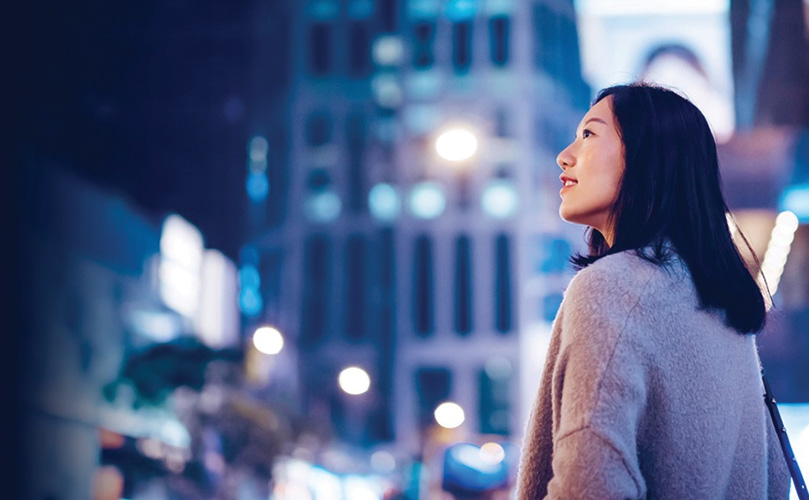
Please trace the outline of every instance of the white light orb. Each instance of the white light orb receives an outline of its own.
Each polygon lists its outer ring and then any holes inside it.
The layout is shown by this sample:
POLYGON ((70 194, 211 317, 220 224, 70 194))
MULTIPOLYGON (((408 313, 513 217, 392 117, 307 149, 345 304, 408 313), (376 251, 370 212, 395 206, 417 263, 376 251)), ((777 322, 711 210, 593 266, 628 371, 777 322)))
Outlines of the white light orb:
POLYGON ((506 218, 510 217, 516 213, 518 206, 518 194, 512 182, 505 180, 497 180, 490 183, 483 192, 481 201, 483 210, 489 215, 495 218, 506 218))
POLYGON ((396 65, 400 63, 404 52, 404 47, 400 36, 390 35, 385 36, 381 36, 374 41, 372 48, 372 56, 375 63, 383 66, 392 65, 396 65))
POLYGON ((465 414, 463 408, 454 402, 444 402, 439 405, 434 412, 434 416, 437 423, 444 428, 451 429, 459 427, 465 420, 465 414))
POLYGON ((787 210, 780 213, 779 214, 776 219, 776 227, 782 230, 786 233, 794 233, 799 226, 799 220, 795 213, 787 210))
POLYGON ((370 458, 371 467, 376 471, 383 474, 387 474, 395 471, 396 465, 395 457, 391 453, 384 451, 375 451, 370 458))
POLYGON ((267 156, 268 152, 268 142, 264 137, 260 136, 255 136, 250 140, 249 147, 249 152, 250 160, 254 162, 259 162, 266 161, 267 156))
POLYGON ((394 77, 389 75, 381 75, 374 78, 371 83, 372 89, 377 100, 382 107, 392 108, 397 106, 401 103, 403 95, 402 90, 398 80, 394 77))
POLYGON ((305 211, 310 219, 317 222, 331 222, 337 219, 340 215, 342 208, 342 203, 337 193, 329 189, 310 194, 306 201, 305 211))
POLYGON ((384 222, 392 222, 397 218, 400 212, 400 201, 399 196, 395 188, 389 184, 383 183, 374 185, 369 194, 369 209, 373 217, 384 222))
POLYGON ((436 151, 440 157, 446 160, 456 162, 468 159, 474 155, 478 147, 478 141, 474 134, 468 130, 461 128, 455 128, 446 131, 440 134, 435 143, 436 151))
POLYGON ((484 364, 484 369, 488 377, 494 380, 500 380, 507 379, 513 372, 513 367, 510 361, 503 357, 492 357, 484 364))
POLYGON ((488 442, 481 446, 480 451, 480 459, 487 464, 494 465, 501 463, 505 457, 505 451, 501 445, 493 442, 488 442))
POLYGON ((264 326, 257 329, 256 330, 253 335, 253 344, 258 351, 268 355, 274 355, 279 353, 283 349, 284 343, 283 335, 275 328, 270 326, 264 326))
POLYGON ((446 199, 441 185, 435 182, 425 181, 414 185, 411 191, 409 201, 410 209, 414 216, 424 219, 433 219, 439 216, 444 212, 446 205, 446 199))
POLYGON ((341 371, 338 378, 338 382, 341 389, 348 394, 353 395, 361 395, 369 390, 371 380, 367 372, 361 368, 354 366, 351 367, 348 367, 341 371))

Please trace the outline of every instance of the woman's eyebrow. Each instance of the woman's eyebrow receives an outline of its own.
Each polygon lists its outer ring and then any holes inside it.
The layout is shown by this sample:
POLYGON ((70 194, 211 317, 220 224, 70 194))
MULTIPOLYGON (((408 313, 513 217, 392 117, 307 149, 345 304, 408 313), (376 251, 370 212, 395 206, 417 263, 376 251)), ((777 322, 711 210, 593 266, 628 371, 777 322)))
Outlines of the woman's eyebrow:
POLYGON ((594 121, 607 125, 607 124, 603 119, 596 117, 591 117, 591 118, 587 120, 584 124, 585 125, 587 125, 589 122, 594 121))

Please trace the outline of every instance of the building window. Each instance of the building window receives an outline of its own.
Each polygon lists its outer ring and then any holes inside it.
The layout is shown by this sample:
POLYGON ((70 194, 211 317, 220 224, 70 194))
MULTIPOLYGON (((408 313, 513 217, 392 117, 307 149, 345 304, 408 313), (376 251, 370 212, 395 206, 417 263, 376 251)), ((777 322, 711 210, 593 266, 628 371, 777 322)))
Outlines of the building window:
POLYGON ((417 370, 415 374, 416 382, 416 392, 418 396, 418 417, 420 428, 430 427, 433 423, 434 419, 434 411, 439 404, 449 398, 451 389, 451 373, 447 368, 437 367, 425 367, 417 370))
POLYGON ((509 114, 506 108, 502 107, 498 107, 495 113, 495 135, 498 137, 509 137, 510 135, 509 114))
POLYGON ((378 235, 378 246, 368 247, 366 254, 378 263, 373 272, 369 273, 369 278, 376 281, 372 285, 375 298, 379 297, 378 302, 375 302, 372 326, 368 328, 368 332, 373 334, 373 340, 378 348, 379 358, 379 367, 376 389, 381 399, 376 418, 371 423, 372 436, 381 441, 389 441, 395 438, 393 426, 393 401, 394 397, 393 382, 393 370, 396 348, 394 341, 396 293, 394 281, 396 268, 394 232, 391 228, 384 228, 378 235))
POLYGON ((331 284, 330 270, 331 266, 330 260, 331 246, 329 238, 324 235, 314 235, 309 237, 305 244, 304 257, 304 279, 303 296, 301 312, 301 336, 303 345, 312 345, 317 343, 325 337, 328 328, 329 306, 331 298, 330 288, 331 284))
POLYGON ((509 18, 502 16, 494 17, 489 20, 490 50, 491 61, 494 66, 503 67, 508 64, 510 47, 509 41, 510 37, 510 22, 509 18))
POLYGON ((454 323, 455 329, 459 334, 466 335, 470 333, 473 327, 472 312, 472 293, 471 260, 470 241, 469 237, 464 235, 458 238, 456 242, 455 257, 455 298, 454 323))
POLYGON ((331 179, 329 173, 325 169, 315 168, 309 172, 306 180, 307 186, 311 191, 321 191, 329 187, 331 183, 331 179))
POLYGON ((345 334, 347 338, 355 340, 362 339, 366 333, 365 309, 366 299, 366 278, 365 274, 366 264, 366 241, 361 235, 352 235, 347 239, 345 257, 346 261, 345 270, 345 278, 346 288, 344 297, 345 311, 345 334))
POLYGON ((366 142, 366 125, 363 114, 357 113, 352 113, 348 116, 346 129, 348 152, 348 209, 356 213, 364 210, 366 203, 366 197, 364 181, 365 176, 363 171, 366 142))
POLYGON ((432 242, 428 236, 422 235, 417 238, 415 243, 414 262, 413 312, 415 332, 423 337, 432 333, 434 327, 433 294, 433 271, 432 242))
POLYGON ((385 0, 377 3, 378 9, 378 17, 380 21, 380 25, 383 32, 393 32, 397 31, 397 22, 398 0, 385 0))
POLYGON ((317 76, 324 76, 331 72, 333 63, 332 48, 333 44, 332 27, 329 23, 317 22, 310 25, 309 40, 309 65, 312 75, 317 76))
POLYGON ((349 23, 348 30, 349 66, 348 64, 349 75, 353 77, 362 77, 367 76, 371 68, 371 63, 370 59, 371 55, 371 38, 370 29, 368 23, 360 21, 354 21, 349 23))
MULTIPOLYGON (((565 71, 565 68, 556 68, 557 58, 555 46, 560 40, 565 40, 564 33, 560 32, 559 16, 554 9, 543 3, 537 3, 533 5, 532 14, 532 18, 534 38, 534 47, 532 48, 535 58, 534 63, 536 69, 555 75, 565 71)), ((570 64, 568 60, 567 62, 562 62, 562 65, 570 64)))
POLYGON ((266 315, 272 317, 279 317, 281 312, 280 308, 282 297, 282 285, 281 280, 283 260, 283 256, 281 251, 276 250, 262 254, 259 263, 259 269, 261 281, 261 286, 266 315))
POLYGON ((413 67, 419 69, 425 69, 431 67, 434 62, 434 51, 435 23, 425 21, 417 23, 413 26, 413 67))
POLYGON ((510 331, 512 327, 511 285, 510 242, 508 236, 501 234, 496 238, 495 261, 495 327, 498 332, 505 333, 510 331))
POLYGON ((510 435, 511 431, 511 404, 512 372, 510 362, 503 360, 487 363, 486 368, 481 370, 479 376, 479 417, 480 433, 485 434, 510 435))
POLYGON ((314 147, 321 146, 331 141, 332 137, 332 132, 333 126, 332 119, 329 113, 325 111, 316 111, 309 115, 306 122, 305 129, 305 137, 307 145, 314 147))
POLYGON ((461 21, 453 24, 452 31, 452 37, 453 45, 452 56, 453 66, 456 72, 466 72, 470 68, 472 60, 472 21, 461 21))

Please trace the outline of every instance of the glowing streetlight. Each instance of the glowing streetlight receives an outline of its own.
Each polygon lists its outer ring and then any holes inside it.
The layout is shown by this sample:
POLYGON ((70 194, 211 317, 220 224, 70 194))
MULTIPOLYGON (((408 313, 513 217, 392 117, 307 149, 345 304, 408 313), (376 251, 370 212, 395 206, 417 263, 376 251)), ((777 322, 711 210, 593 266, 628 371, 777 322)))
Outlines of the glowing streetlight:
POLYGON ((253 335, 253 343, 256 349, 261 352, 268 355, 273 355, 277 354, 283 349, 284 341, 283 337, 279 331, 275 328, 270 326, 265 326, 257 328, 253 335))
POLYGON ((439 405, 434 412, 434 416, 437 423, 441 426, 448 429, 459 427, 465 421, 465 413, 461 406, 453 402, 444 402, 439 405))
MULTIPOLYGON (((799 219, 792 211, 782 211, 777 217, 761 266, 761 272, 759 276, 760 286, 765 279, 771 295, 775 294, 781 279, 795 233, 799 226, 799 219)), ((766 305, 768 310, 773 306, 768 297, 766 305)))
POLYGON ((350 366, 341 371, 338 377, 338 383, 342 390, 348 394, 353 395, 358 395, 367 392, 370 386, 370 378, 367 372, 361 368, 354 366, 350 366))
POLYGON ((475 135, 468 130, 461 128, 452 128, 440 134, 436 140, 435 145, 436 151, 440 157, 446 160, 456 162, 465 160, 473 156, 477 150, 478 145, 478 141, 475 135))

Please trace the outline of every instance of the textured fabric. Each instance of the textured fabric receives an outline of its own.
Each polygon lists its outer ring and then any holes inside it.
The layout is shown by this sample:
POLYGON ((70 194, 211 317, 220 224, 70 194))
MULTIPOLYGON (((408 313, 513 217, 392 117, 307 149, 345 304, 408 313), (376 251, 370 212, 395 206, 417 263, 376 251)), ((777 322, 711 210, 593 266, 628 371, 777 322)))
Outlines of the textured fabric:
POLYGON ((556 318, 536 401, 526 429, 518 482, 519 499, 697 499, 787 499, 789 483, 788 472, 763 399, 759 360, 753 335, 741 335, 724 325, 720 314, 699 309, 697 295, 685 265, 676 258, 661 266, 645 261, 629 251, 602 258, 579 272, 570 283, 556 318))

